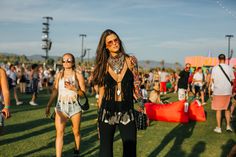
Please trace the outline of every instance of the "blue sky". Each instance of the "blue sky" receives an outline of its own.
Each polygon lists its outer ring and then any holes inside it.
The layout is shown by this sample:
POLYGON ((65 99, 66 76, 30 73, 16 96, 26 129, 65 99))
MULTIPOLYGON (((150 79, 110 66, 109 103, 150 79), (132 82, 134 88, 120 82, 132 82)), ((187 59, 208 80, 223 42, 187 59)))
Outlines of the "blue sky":
POLYGON ((91 49, 90 56, 94 56, 100 36, 105 29, 112 29, 119 34, 124 43, 127 53, 133 54, 140 60, 157 60, 155 61, 165 60, 165 62, 177 62, 184 63, 184 56, 202 55, 207 56, 210 51, 214 57, 221 53, 227 54, 228 44, 225 34, 233 34, 235 37, 231 39, 231 48, 235 50, 236 44, 236 0, 115 0, 18 0, 0 0, 0 52, 5 52, 30 55, 36 54, 45 55, 45 53, 41 48, 42 40, 41 42, 43 16, 50 16, 54 18, 50 23, 50 37, 53 42, 51 50, 48 55, 61 55, 66 52, 71 52, 77 57, 81 55, 81 38, 78 34, 86 34, 87 36, 84 41, 84 47, 91 49))

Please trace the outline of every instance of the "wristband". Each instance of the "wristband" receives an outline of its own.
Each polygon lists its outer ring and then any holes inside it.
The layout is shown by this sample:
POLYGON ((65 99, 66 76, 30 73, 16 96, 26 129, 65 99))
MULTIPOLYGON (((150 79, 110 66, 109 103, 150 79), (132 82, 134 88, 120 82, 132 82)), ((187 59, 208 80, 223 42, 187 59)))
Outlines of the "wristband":
POLYGON ((4 108, 9 109, 10 107, 10 105, 6 105, 8 106, 4 106, 4 108))

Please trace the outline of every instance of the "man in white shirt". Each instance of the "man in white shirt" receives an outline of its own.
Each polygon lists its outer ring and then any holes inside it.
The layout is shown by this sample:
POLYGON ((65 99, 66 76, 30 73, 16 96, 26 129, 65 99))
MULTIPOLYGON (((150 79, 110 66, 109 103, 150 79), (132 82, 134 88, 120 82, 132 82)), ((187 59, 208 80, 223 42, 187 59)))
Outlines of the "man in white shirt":
POLYGON ((163 93, 166 94, 167 90, 166 83, 167 85, 167 80, 169 75, 165 70, 165 68, 163 68, 161 73, 160 74, 160 90, 162 95, 163 93))
POLYGON ((198 66, 197 71, 194 75, 193 77, 193 81, 195 92, 195 97, 198 96, 196 97, 201 97, 202 105, 205 105, 206 104, 204 100, 204 91, 203 87, 204 81, 204 75, 202 71, 202 69, 203 68, 199 67, 198 66))
POLYGON ((230 132, 232 132, 233 131, 230 125, 230 111, 229 106, 228 108, 230 102, 230 98, 232 94, 232 83, 234 80, 235 79, 232 67, 228 66, 230 65, 225 64, 225 56, 224 54, 220 54, 218 57, 219 61, 219 65, 215 66, 212 70, 212 74, 211 79, 214 85, 213 88, 213 97, 211 109, 216 111, 216 115, 217 127, 213 130, 218 133, 219 133, 223 132, 221 130, 221 111, 224 110, 225 110, 226 123, 227 125, 226 130, 230 132))

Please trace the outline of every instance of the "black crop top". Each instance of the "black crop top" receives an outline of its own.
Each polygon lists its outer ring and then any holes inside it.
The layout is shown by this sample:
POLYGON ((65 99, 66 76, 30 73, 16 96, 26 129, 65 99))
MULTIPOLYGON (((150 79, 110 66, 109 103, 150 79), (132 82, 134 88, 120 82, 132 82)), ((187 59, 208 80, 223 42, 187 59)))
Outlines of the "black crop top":
POLYGON ((128 67, 123 78, 121 82, 121 101, 116 101, 115 99, 116 95, 117 83, 110 74, 108 71, 106 74, 104 80, 105 93, 102 99, 102 102, 99 114, 99 120, 112 125, 114 124, 121 123, 126 124, 129 122, 134 120, 133 113, 133 107, 134 109, 133 102, 133 92, 134 86, 133 84, 134 80, 133 75, 130 69, 128 67))

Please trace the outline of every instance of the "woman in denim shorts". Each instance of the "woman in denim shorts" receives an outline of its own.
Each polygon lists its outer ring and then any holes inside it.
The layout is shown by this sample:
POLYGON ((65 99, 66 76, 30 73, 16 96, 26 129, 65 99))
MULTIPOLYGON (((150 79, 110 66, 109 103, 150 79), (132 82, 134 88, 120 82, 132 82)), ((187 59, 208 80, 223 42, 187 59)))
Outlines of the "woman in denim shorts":
POLYGON ((63 140, 64 132, 66 125, 67 119, 70 119, 72 123, 72 129, 74 134, 75 144, 74 154, 75 156, 79 156, 80 141, 81 140, 80 131, 81 109, 81 108, 78 103, 77 95, 82 95, 82 94, 81 90, 85 92, 85 85, 83 75, 75 70, 75 59, 73 55, 69 53, 65 53, 62 58, 63 70, 56 74, 55 82, 54 83, 52 93, 47 106, 46 111, 46 116, 50 116, 50 107, 57 96, 58 98, 57 103, 55 109, 55 113, 56 113, 55 117, 56 135, 56 156, 62 156, 63 140))

